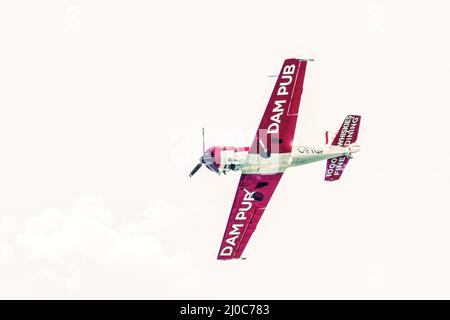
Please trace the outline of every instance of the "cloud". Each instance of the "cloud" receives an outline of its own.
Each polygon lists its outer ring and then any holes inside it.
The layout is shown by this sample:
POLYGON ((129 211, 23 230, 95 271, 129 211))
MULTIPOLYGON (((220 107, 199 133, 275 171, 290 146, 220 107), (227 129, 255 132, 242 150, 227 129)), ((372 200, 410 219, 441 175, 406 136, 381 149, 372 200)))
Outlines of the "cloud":
MULTIPOLYGON (((113 285, 124 289, 122 296, 132 296, 134 292, 141 290, 150 297, 165 293, 160 291, 189 287, 198 280, 192 272, 192 264, 189 252, 172 249, 166 245, 162 234, 167 233, 174 221, 177 211, 169 205, 159 201, 149 205, 147 209, 136 215, 133 221, 122 221, 104 206, 102 197, 95 195, 88 195, 77 199, 71 208, 47 208, 21 221, 17 221, 9 216, 0 219, 0 263, 14 273, 13 280, 8 272, 0 274, 0 283, 15 283, 16 294, 42 286, 41 294, 45 296, 46 289, 52 287, 51 293, 74 294, 83 291, 88 294, 104 295, 113 285)), ((7 296, 14 292, 6 292, 0 288, 0 295, 7 296)), ((122 290, 113 290, 117 293, 122 290)))

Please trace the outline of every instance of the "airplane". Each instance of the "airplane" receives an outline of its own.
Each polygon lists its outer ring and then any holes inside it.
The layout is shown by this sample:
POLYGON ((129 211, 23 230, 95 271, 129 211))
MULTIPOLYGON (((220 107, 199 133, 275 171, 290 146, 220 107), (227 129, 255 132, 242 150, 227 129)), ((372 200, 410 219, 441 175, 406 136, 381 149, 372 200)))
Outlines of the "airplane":
POLYGON ((253 141, 250 147, 213 146, 205 150, 204 135, 203 129, 203 153, 199 162, 190 173, 191 178, 204 164, 210 171, 220 174, 225 174, 230 171, 241 171, 241 175, 225 231, 217 258, 219 260, 242 259, 241 257, 283 174, 289 168, 327 159, 325 174, 325 181, 335 181, 339 180, 346 166, 355 153, 360 151, 360 146, 356 143, 360 124, 361 116, 357 115, 348 115, 344 120, 338 132, 325 131, 325 145, 319 146, 292 146, 293 141, 307 64, 310 59, 301 59, 291 58, 284 61, 275 85, 253 141))

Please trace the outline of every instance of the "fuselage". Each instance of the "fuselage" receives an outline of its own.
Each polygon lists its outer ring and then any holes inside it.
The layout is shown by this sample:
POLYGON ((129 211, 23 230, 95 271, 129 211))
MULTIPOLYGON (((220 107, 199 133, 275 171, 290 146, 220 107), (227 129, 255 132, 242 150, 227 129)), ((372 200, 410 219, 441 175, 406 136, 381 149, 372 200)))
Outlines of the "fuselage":
POLYGON ((214 159, 214 165, 217 169, 219 174, 231 171, 240 171, 247 174, 268 174, 284 172, 287 168, 306 164, 327 159, 344 156, 351 157, 351 154, 359 151, 359 145, 352 144, 346 147, 342 147, 333 145, 313 146, 293 146, 291 152, 285 153, 274 153, 267 157, 263 157, 258 154, 249 153, 249 147, 219 147, 217 146, 209 148, 206 152, 214 159))

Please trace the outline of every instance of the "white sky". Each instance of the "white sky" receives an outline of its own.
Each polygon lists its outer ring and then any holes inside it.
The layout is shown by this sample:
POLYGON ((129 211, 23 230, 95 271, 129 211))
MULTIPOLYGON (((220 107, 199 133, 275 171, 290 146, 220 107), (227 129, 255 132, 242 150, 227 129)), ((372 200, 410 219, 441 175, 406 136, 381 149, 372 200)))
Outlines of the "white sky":
POLYGON ((450 97, 450 6, 444 1, 158 1, 53 1, 5 1, 0 3, 0 298, 45 298, 450 298, 450 177, 449 173, 450 97), (219 262, 216 257, 240 174, 216 176, 203 168, 192 180, 187 176, 201 154, 201 126, 206 126, 207 145, 250 145, 275 81, 266 75, 277 74, 285 57, 313 58, 317 61, 308 64, 296 136, 297 144, 323 144, 326 129, 337 130, 347 113, 363 115, 359 138, 362 150, 349 164, 340 182, 324 183, 324 162, 287 170, 245 253, 246 261, 219 262))

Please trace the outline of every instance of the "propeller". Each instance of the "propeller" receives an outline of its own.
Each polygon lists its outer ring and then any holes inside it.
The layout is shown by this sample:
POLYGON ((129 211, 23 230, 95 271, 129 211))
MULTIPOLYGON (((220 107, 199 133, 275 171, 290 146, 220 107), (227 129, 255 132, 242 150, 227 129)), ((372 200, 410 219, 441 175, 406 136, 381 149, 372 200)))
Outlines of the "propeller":
POLYGON ((206 153, 205 148, 204 129, 203 127, 202 130, 203 150, 203 156, 199 158, 199 163, 195 166, 191 172, 190 171, 189 177, 191 177, 201 168, 203 164, 207 166, 208 168, 217 173, 219 173, 219 171, 214 164, 214 157, 213 157, 208 153, 206 153))

